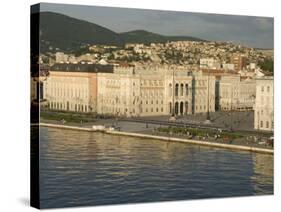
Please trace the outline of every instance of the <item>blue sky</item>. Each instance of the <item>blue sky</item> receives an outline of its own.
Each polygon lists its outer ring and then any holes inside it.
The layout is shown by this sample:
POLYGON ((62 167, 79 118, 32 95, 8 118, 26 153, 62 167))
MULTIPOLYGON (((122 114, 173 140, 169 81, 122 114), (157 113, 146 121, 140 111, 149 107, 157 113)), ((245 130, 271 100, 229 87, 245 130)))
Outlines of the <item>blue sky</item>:
POLYGON ((198 37, 206 40, 229 41, 251 47, 264 48, 273 48, 273 18, 269 17, 241 16, 198 13, 182 12, 135 9, 104 7, 90 6, 42 3, 40 9, 42 11, 49 11, 64 14, 76 18, 84 20, 103 26, 116 32, 124 32, 134 30, 141 29, 165 35, 182 35, 198 37))

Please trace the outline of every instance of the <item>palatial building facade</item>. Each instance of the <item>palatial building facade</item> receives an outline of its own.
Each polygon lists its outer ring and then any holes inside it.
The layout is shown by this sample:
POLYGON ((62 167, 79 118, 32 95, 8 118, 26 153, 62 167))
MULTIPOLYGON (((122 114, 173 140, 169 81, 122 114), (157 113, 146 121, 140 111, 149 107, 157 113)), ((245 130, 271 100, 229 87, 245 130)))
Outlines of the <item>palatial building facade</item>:
POLYGON ((133 67, 116 67, 113 73, 98 73, 98 97, 97 112, 100 114, 105 114, 125 116, 146 116, 169 115, 184 115, 198 113, 207 113, 208 107, 210 112, 214 112, 215 92, 214 94, 215 78, 211 76, 205 76, 199 73, 195 75, 183 68, 149 67, 141 67, 137 68, 133 67))
POLYGON ((62 63, 53 65, 50 69, 50 73, 44 85, 44 98, 48 101, 47 107, 51 110, 104 114, 111 115, 131 117, 146 116, 173 115, 177 116, 190 114, 211 112, 215 111, 215 76, 204 75, 200 72, 193 73, 187 70, 183 67, 168 67, 164 66, 156 67, 149 67, 117 66, 93 64, 72 64, 62 63))
POLYGON ((273 77, 266 76, 268 77, 257 78, 256 83, 257 81, 256 92, 255 110, 254 119, 254 128, 258 130, 274 131, 274 82, 273 77))
POLYGON ((257 80, 248 78, 242 79, 241 75, 235 74, 237 75, 230 75, 222 76, 219 82, 219 88, 220 110, 224 111, 239 110, 239 111, 244 110, 252 110, 255 102, 256 92, 256 81, 257 80))
POLYGON ((57 64, 53 65, 50 69, 50 73, 45 83, 44 90, 44 96, 48 102, 48 108, 52 110, 57 110, 79 112, 97 112, 97 73, 100 72, 113 73, 113 66, 109 65, 89 64, 65 64, 57 64))

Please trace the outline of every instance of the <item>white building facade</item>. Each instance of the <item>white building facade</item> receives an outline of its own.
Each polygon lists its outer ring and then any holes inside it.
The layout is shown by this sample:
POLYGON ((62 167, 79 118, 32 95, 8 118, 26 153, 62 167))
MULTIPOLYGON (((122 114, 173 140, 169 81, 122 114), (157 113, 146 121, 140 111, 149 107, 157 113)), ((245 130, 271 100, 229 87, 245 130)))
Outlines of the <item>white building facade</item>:
POLYGON ((273 77, 263 77, 257 79, 256 92, 255 110, 254 119, 254 128, 258 130, 274 131, 274 82, 273 77))
POLYGON ((149 68, 119 67, 114 69, 114 73, 98 73, 98 113, 103 114, 126 116, 128 117, 168 115, 177 115, 175 116, 199 113, 204 113, 208 111, 208 106, 211 113, 215 110, 215 78, 210 76, 205 76, 201 74, 192 75, 189 71, 182 69, 161 68, 157 67, 149 68))
POLYGON ((255 79, 245 78, 247 79, 242 79, 240 75, 231 75, 227 76, 222 76, 220 80, 220 90, 219 94, 220 102, 220 109, 223 111, 240 110, 238 111, 248 110, 252 110, 255 102, 256 90, 256 81, 255 79))

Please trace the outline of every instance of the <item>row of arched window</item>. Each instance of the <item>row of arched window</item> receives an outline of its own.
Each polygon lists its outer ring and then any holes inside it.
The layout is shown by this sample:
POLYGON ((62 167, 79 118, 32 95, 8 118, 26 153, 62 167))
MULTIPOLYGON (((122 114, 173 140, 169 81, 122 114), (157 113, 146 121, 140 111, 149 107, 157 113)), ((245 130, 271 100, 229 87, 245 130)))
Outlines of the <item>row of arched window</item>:
MULTIPOLYGON (((189 85, 187 84, 179 83, 181 84, 177 83, 175 84, 175 88, 174 95, 177 96, 188 96, 189 94, 189 85)), ((169 96, 172 96, 173 94, 172 89, 173 91, 173 87, 171 83, 169 85, 169 96)))

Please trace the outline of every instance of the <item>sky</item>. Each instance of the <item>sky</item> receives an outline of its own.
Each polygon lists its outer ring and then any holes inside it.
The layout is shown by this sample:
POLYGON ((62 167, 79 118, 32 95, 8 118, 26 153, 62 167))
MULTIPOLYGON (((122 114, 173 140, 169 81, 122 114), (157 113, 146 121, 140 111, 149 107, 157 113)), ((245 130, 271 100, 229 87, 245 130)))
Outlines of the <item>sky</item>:
POLYGON ((237 44, 241 44, 250 47, 272 49, 274 45, 273 38, 273 17, 267 17, 245 16, 213 14, 171 11, 121 8, 79 5, 40 3, 40 11, 47 11, 60 13, 79 19, 91 22, 107 28, 116 32, 125 32, 133 30, 144 30, 165 35, 192 36, 207 40, 220 41, 229 41, 237 44))

